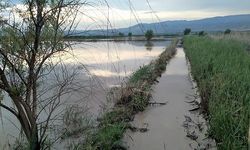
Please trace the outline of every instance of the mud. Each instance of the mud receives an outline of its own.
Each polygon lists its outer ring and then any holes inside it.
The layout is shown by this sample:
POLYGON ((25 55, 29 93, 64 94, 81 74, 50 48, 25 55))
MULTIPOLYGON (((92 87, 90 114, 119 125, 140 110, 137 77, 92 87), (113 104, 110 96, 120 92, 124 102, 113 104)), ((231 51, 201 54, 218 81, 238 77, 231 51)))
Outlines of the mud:
POLYGON ((176 56, 171 60, 167 67, 166 71, 159 80, 159 83, 156 85, 152 94, 152 102, 157 103, 167 102, 167 105, 151 105, 143 112, 136 115, 133 122, 131 123, 134 127, 146 129, 147 132, 133 132, 129 130, 126 133, 123 140, 124 146, 131 150, 180 150, 209 149, 214 150, 216 147, 215 141, 206 137, 207 129, 207 122, 199 112, 199 104, 200 100, 197 91, 196 86, 189 72, 189 69, 185 54, 182 48, 178 48, 176 56))

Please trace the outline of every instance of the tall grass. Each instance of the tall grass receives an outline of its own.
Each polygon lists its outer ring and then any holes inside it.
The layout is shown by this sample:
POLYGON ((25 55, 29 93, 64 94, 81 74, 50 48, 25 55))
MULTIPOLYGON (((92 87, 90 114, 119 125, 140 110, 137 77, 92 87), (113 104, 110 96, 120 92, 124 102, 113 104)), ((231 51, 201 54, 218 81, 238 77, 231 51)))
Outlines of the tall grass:
POLYGON ((208 35, 214 39, 218 39, 222 40, 220 39, 234 40, 245 43, 250 43, 250 32, 231 32, 230 34, 218 33, 219 34, 208 35))
POLYGON ((248 137, 250 109, 250 55, 246 50, 248 46, 247 44, 238 40, 225 38, 219 38, 188 36, 184 38, 184 45, 186 52, 186 54, 190 61, 192 69, 192 73, 198 85, 202 99, 202 107, 208 112, 210 124, 209 134, 216 139, 218 145, 218 149, 225 150, 243 150, 248 148, 248 137))

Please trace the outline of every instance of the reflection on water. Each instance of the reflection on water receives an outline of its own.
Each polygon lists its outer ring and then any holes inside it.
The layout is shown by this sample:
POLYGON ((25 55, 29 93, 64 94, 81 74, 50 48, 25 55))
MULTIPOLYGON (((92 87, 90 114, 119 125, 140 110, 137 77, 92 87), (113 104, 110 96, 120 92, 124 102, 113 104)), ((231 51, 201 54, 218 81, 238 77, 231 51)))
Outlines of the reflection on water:
POLYGON ((71 55, 64 55, 63 58, 64 62, 69 63, 67 64, 75 63, 76 60, 85 65, 88 69, 91 74, 101 78, 105 85, 109 86, 115 84, 119 84, 123 78, 128 76, 138 68, 143 65, 147 63, 154 58, 160 54, 169 43, 169 41, 157 41, 153 42, 149 41, 143 41, 137 42, 133 41, 123 42, 115 42, 109 41, 111 42, 84 42, 76 43, 73 47, 73 54, 75 57, 73 60, 71 55))
POLYGON ((154 45, 153 42, 149 41, 147 41, 145 45, 145 46, 148 51, 152 51, 154 45))
MULTIPOLYGON (((74 44, 72 53, 65 53, 53 59, 53 61, 61 60, 66 64, 64 69, 70 72, 75 69, 78 70, 76 81, 73 86, 78 91, 67 95, 62 98, 65 103, 57 111, 57 113, 61 113, 68 105, 76 104, 80 106, 87 106, 91 113, 98 115, 103 106, 106 102, 106 95, 110 88, 119 85, 126 80, 129 75, 143 65, 148 63, 160 54, 171 41, 153 41, 155 42, 134 41, 122 42, 104 41, 102 42, 78 42, 74 44), (84 85, 86 88, 81 89, 77 86, 84 85)), ((12 137, 18 137, 19 129, 20 125, 15 125, 17 122, 14 117, 9 114, 5 110, 1 109, 2 118, 3 122, 0 126, 0 149, 2 149, 5 143, 12 137), (13 124, 9 120, 16 123, 13 124)), ((44 79, 44 87, 54 84, 55 79, 52 75, 44 79)), ((46 93, 43 98, 54 92, 51 90, 46 93)), ((4 102, 11 104, 9 99, 5 99, 4 102)), ((60 72, 60 67, 56 68, 57 72, 60 72)))
POLYGON ((127 72, 123 71, 118 73, 116 72, 112 72, 107 70, 103 70, 94 69, 90 70, 90 73, 96 76, 103 77, 124 77, 128 76, 133 72, 129 71, 127 72))

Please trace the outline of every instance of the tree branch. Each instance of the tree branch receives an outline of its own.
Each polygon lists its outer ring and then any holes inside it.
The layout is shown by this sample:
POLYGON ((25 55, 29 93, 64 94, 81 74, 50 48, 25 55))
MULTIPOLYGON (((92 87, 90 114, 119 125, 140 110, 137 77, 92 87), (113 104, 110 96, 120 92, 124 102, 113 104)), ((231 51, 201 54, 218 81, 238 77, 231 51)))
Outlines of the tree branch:
POLYGON ((9 59, 5 53, 4 55, 4 53, 0 48, 0 53, 5 59, 6 60, 10 63, 11 66, 15 71, 24 84, 27 85, 26 81, 24 79, 19 71, 15 66, 9 59))
POLYGON ((14 115, 18 118, 18 113, 13 109, 1 103, 0 102, 0 107, 2 107, 14 115))

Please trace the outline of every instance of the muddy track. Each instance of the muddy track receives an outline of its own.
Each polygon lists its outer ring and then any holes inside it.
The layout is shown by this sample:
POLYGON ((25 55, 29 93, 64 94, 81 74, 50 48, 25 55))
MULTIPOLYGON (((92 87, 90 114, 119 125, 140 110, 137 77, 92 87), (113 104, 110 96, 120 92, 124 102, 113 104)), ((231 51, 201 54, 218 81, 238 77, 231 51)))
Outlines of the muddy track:
POLYGON ((128 149, 135 150, 184 150, 216 149, 215 142, 207 137, 206 138, 207 128, 207 122, 200 113, 199 108, 200 99, 196 89, 196 85, 191 76, 189 70, 189 66, 187 62, 183 48, 178 48, 176 56, 171 60, 167 67, 166 71, 159 80, 159 83, 154 88, 152 95, 152 104, 143 112, 136 115, 132 125, 140 129, 145 129, 144 132, 127 130, 127 131, 123 140, 125 145, 128 149), (156 104, 166 103, 166 105, 158 105, 156 104))

